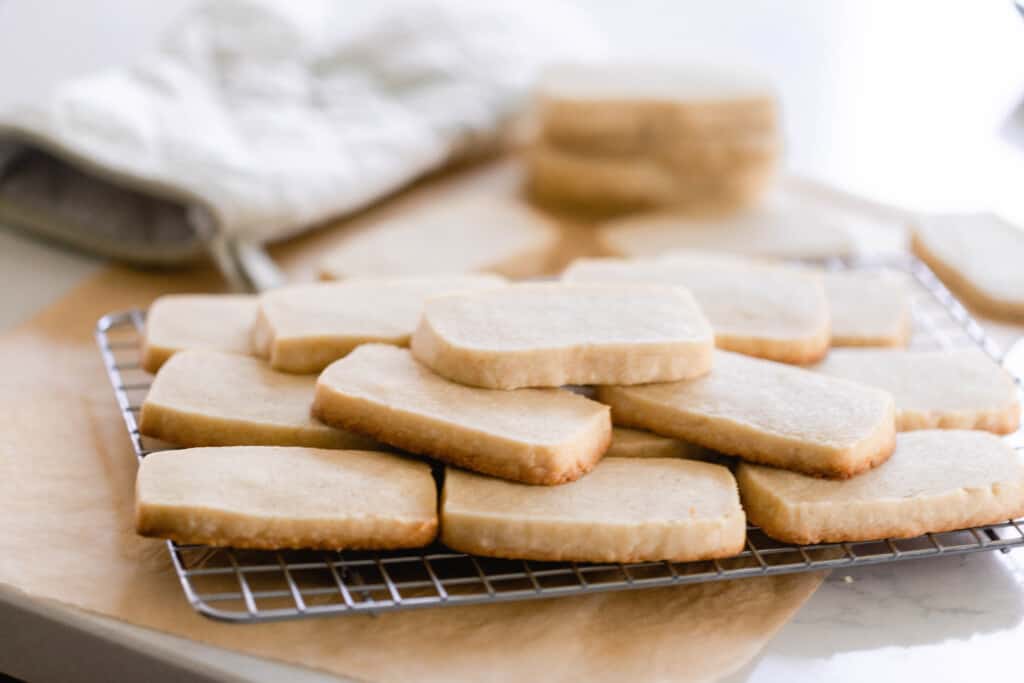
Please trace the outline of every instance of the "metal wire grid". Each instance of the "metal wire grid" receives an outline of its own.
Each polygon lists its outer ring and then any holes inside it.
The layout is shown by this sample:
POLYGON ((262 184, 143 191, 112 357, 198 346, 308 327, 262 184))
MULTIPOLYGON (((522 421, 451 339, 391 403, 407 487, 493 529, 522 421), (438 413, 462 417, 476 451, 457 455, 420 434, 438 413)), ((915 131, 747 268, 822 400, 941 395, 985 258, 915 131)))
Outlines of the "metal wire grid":
MULTIPOLYGON (((1023 518, 987 526, 904 539, 796 546, 773 541, 757 528, 749 525, 746 549, 734 558, 697 562, 645 562, 629 564, 590 564, 497 560, 453 552, 439 544, 423 550, 386 552, 253 551, 167 543, 171 560, 189 604, 206 617, 233 622, 258 622, 336 614, 371 613, 428 607, 534 599, 830 569, 977 552, 1024 545, 1023 518)), ((897 257, 837 259, 824 263, 832 270, 886 270, 904 274, 911 284, 914 336, 910 347, 920 350, 979 346, 999 363, 999 351, 969 314, 923 264, 911 257, 897 257)), ((106 315, 97 324, 96 337, 137 457, 172 446, 141 436, 136 417, 152 378, 139 367, 145 312, 134 310, 106 315)), ((1011 436, 1018 448, 1024 447, 1020 432, 1011 436)))

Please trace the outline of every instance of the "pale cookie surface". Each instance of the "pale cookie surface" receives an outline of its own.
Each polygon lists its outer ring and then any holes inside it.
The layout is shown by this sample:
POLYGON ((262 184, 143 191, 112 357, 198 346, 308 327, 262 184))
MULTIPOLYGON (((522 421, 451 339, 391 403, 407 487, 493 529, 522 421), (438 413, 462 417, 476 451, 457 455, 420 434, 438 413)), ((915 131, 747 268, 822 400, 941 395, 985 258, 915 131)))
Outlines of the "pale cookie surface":
POLYGON ((257 313, 257 297, 252 295, 167 295, 157 298, 151 305, 147 313, 143 346, 142 368, 153 374, 176 352, 188 349, 206 349, 241 354, 250 354, 249 334, 257 313))
POLYGON ((661 256, 675 249, 703 249, 777 258, 823 257, 848 254, 855 251, 856 245, 852 237, 850 217, 839 211, 816 204, 803 203, 795 200, 769 201, 733 215, 700 217, 669 213, 642 215, 610 221, 598 229, 598 240, 603 250, 610 255, 638 258, 661 256))
POLYGON ((413 359, 408 350, 382 345, 364 345, 328 367, 318 379, 313 411, 326 422, 371 436, 397 447, 491 475, 536 484, 553 484, 575 480, 590 470, 603 455, 612 436, 608 407, 562 389, 528 389, 512 391, 494 391, 464 386, 444 379, 413 359))
POLYGON ((322 283, 290 286, 264 293, 259 300, 259 310, 252 336, 253 352, 268 360, 273 369, 296 373, 318 372, 362 343, 377 342, 406 346, 420 318, 425 300, 438 294, 501 286, 505 281, 500 276, 486 274, 465 274, 433 277, 355 280, 338 283, 322 283))
POLYGON ((896 450, 889 460, 861 476, 842 481, 818 479, 779 469, 741 463, 737 472, 744 507, 752 522, 760 526, 769 536, 786 542, 803 543, 857 541, 899 537, 909 537, 999 522, 1024 515, 1024 462, 1019 454, 995 435, 973 431, 923 431, 898 435, 896 450))
POLYGON ((902 431, 925 429, 980 429, 1002 434, 1014 432, 1020 423, 1020 405, 1015 383, 1009 374, 979 349, 934 351, 871 350, 835 350, 814 369, 825 374, 844 378, 879 388, 893 395, 895 401, 897 430, 902 431))
POLYGON ((564 272, 563 279, 572 282, 643 282, 683 286, 692 293, 714 329, 716 345, 720 348, 788 363, 809 363, 820 359, 828 351, 830 339, 829 308, 820 276, 801 269, 755 262, 728 255, 677 253, 662 259, 631 261, 612 259, 579 259, 564 272))
POLYGON ((751 132, 773 132, 777 126, 777 99, 773 85, 759 74, 732 69, 692 65, 621 65, 563 65, 550 68, 541 76, 537 89, 543 136, 555 143, 599 153, 628 153, 647 152, 661 143, 688 138, 751 132))
POLYGON ((905 283, 894 277, 884 277, 876 274, 855 272, 830 272, 824 274, 824 282, 831 315, 831 346, 875 346, 902 347, 907 345, 911 332, 910 297, 905 283))
POLYGON ((531 276, 543 271, 543 266, 552 256, 559 243, 560 232, 548 218, 517 198, 470 197, 446 202, 411 219, 397 219, 376 225, 353 236, 325 255, 320 264, 321 277, 328 279, 444 274, 487 271, 511 277, 531 276))
POLYGON ((266 445, 372 449, 380 445, 369 439, 327 426, 310 416, 310 405, 313 400, 315 377, 278 373, 257 358, 208 351, 185 351, 174 355, 157 374, 142 407, 139 426, 143 434, 182 446, 266 445))
POLYGON ((138 470, 136 492, 136 529, 140 535, 168 538, 180 543, 249 548, 387 549, 425 546, 434 540, 438 529, 436 487, 428 464, 385 453, 286 447, 240 446, 223 448, 200 448, 154 452, 143 459, 138 470))
POLYGON ((687 440, 721 452, 749 460, 821 476, 842 478, 852 476, 883 462, 891 454, 895 436, 893 397, 881 390, 790 366, 719 350, 711 373, 695 380, 631 387, 599 387, 598 400, 611 406, 616 425, 645 428, 663 435, 687 440))
POLYGON ((622 101, 709 104, 743 101, 757 101, 774 98, 774 87, 765 77, 752 71, 702 65, 582 64, 563 64, 550 67, 542 73, 537 88, 541 96, 587 102, 618 102, 622 101))
POLYGON ((919 219, 912 229, 911 246, 914 253, 929 265, 944 283, 968 304, 991 316, 1019 321, 1024 320, 1024 270, 1020 267, 1024 259, 1024 231, 1002 219, 990 214, 950 214, 919 219))
POLYGON ((468 385, 497 389, 598 384, 632 384, 669 381, 698 376, 710 371, 714 340, 711 327, 691 295, 681 288, 628 284, 609 285, 547 283, 513 285, 508 287, 436 297, 426 302, 422 319, 410 344, 414 356, 444 377, 468 385))
POLYGON ((455 550, 489 556, 547 561, 626 562, 667 560, 686 561, 732 556, 742 550, 745 540, 745 515, 739 504, 736 483, 728 468, 708 463, 667 458, 634 459, 612 458, 603 460, 591 473, 578 481, 554 487, 533 487, 448 468, 442 494, 442 542, 455 550))
POLYGON ((715 453, 701 446, 688 442, 659 435, 649 431, 632 429, 623 427, 614 427, 612 433, 612 442, 605 455, 606 458, 615 457, 640 458, 668 458, 672 457, 696 460, 707 460, 715 457, 715 453))

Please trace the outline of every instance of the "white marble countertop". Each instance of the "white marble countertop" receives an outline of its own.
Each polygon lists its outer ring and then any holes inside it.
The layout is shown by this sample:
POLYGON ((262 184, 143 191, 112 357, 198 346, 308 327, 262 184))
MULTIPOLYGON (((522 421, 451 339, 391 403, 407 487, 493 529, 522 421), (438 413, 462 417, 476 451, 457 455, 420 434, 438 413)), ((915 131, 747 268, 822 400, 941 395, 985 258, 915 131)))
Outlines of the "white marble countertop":
POLYGON ((834 683, 873 681, 916 681, 943 682, 1021 680, 1018 646, 1024 642, 1024 552, 1015 551, 913 561, 862 568, 851 571, 834 570, 823 586, 753 662, 728 680, 732 682, 764 683, 780 681, 827 681, 834 683))
MULTIPOLYGON (((1024 24, 1009 2, 822 2, 805 0, 782 3, 582 0, 610 36, 615 53, 629 58, 755 62, 778 79, 785 103, 789 159, 794 170, 882 200, 921 209, 990 208, 1024 219, 1024 195, 1017 186, 1024 174, 1024 24)), ((1024 642, 1024 551, 922 560, 835 572, 761 655, 728 681, 907 681, 1020 680, 1018 645, 1024 642)), ((0 670, 35 681, 68 680, 87 660, 99 667, 90 678, 101 679, 103 670, 122 678, 136 671, 152 680, 217 679, 328 681, 331 677, 266 662, 31 601, 0 590, 0 632, 10 647, 0 648, 0 670), (55 646, 80 654, 53 658, 55 646), (185 668, 158 662, 186 662, 185 668)), ((56 1, 0 0, 0 108, 31 96, 59 78, 129 59, 151 45, 160 31, 189 0, 142 4, 122 0, 56 1)), ((13 326, 97 269, 102 264, 0 228, 0 330, 13 326)))

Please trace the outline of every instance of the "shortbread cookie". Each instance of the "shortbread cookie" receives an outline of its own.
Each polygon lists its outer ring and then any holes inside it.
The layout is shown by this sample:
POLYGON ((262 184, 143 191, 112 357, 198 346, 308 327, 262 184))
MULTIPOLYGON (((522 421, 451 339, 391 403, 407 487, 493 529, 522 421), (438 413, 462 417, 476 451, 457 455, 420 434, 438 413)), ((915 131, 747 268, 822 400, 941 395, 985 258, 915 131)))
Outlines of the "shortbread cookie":
POLYGON ((250 295, 166 295, 156 299, 149 308, 146 319, 142 359, 142 368, 153 374, 176 352, 187 349, 206 349, 241 354, 250 353, 249 335, 257 312, 257 297, 250 295))
POLYGON ((897 431, 927 429, 978 429, 1004 434, 1016 431, 1020 422, 1020 405, 1016 386, 1010 375, 979 349, 944 351, 861 350, 835 350, 814 369, 829 375, 848 379, 879 388, 893 395, 895 402, 897 431))
POLYGON ((680 288, 629 284, 613 285, 547 283, 518 285, 437 297, 426 301, 423 316, 410 344, 413 355, 440 375, 463 384, 498 389, 596 384, 633 384, 670 381, 703 375, 710 370, 714 341, 712 329, 689 293, 680 288))
POLYGON ((625 562, 669 560, 688 561, 732 556, 741 551, 745 542, 745 516, 739 502, 735 480, 727 468, 714 464, 670 458, 631 459, 613 458, 603 460, 590 474, 578 481, 554 487, 533 487, 448 468, 442 494, 442 542, 455 550, 487 556, 546 561, 625 562))
POLYGON ((671 213, 648 214, 611 221, 598 229, 598 242, 606 254, 634 258, 657 257, 677 249, 702 249, 776 258, 818 258, 852 253, 856 247, 851 230, 851 218, 844 212, 817 204, 788 200, 771 201, 728 216, 697 217, 671 213))
POLYGON ((446 293, 502 286, 505 281, 500 276, 484 274, 467 274, 446 276, 353 281, 289 286, 265 293, 260 298, 259 312, 252 336, 253 352, 269 361, 273 369, 296 373, 318 372, 362 343, 377 342, 406 346, 421 315, 426 298, 446 293))
POLYGON ((803 364, 819 360, 828 351, 830 339, 829 309, 820 276, 802 269, 756 262, 727 255, 681 252, 662 259, 633 261, 610 259, 579 259, 563 273, 563 279, 573 282, 644 282, 687 287, 692 293, 714 329, 716 345, 720 348, 783 362, 803 364))
POLYGON ((180 543, 263 549, 302 548, 331 549, 384 549, 418 547, 433 542, 438 529, 436 488, 429 465, 386 453, 287 447, 240 446, 223 448, 201 448, 154 452, 143 459, 138 471, 136 491, 136 527, 138 534, 171 539, 180 543))
POLYGON ((772 135, 739 135, 725 135, 700 139, 676 139, 651 150, 651 155, 670 168, 682 179, 693 183, 706 174, 727 177, 733 173, 759 168, 768 171, 773 170, 781 154, 781 143, 772 135))
POLYGON ((532 197, 546 204, 582 209, 589 213, 601 213, 672 206, 719 206, 734 209, 759 195, 761 190, 773 176, 776 161, 770 155, 739 157, 720 150, 688 149, 678 145, 665 147, 655 156, 633 157, 610 157, 580 154, 540 143, 533 146, 527 153, 528 188, 532 197))
POLYGON ((999 522, 1024 515, 1024 458, 998 437, 978 431, 924 431, 898 435, 895 452, 887 462, 860 476, 844 481, 821 480, 790 471, 742 463, 737 472, 743 503, 752 523, 759 525, 769 536, 785 542, 799 544, 872 540, 890 537, 903 538, 999 522))
POLYGON ((344 279, 356 277, 382 277, 447 274, 486 271, 512 277, 534 276, 542 272, 558 247, 561 233, 552 221, 516 197, 498 197, 481 195, 448 200, 411 218, 398 219, 378 224, 351 237, 325 255, 320 264, 320 276, 325 279, 344 279))
POLYGON ((176 353, 158 373, 143 404, 140 417, 140 429, 143 434, 182 446, 221 446, 244 445, 297 446, 348 449, 374 449, 380 445, 369 439, 327 426, 310 416, 310 407, 314 392, 315 377, 276 373, 260 359, 211 351, 195 350, 176 353))
POLYGON ((595 107, 586 104, 543 98, 539 103, 540 140, 545 144, 581 154, 615 156, 633 156, 657 154, 669 146, 677 143, 760 140, 777 140, 779 136, 777 107, 772 103, 743 111, 737 107, 715 113, 708 109, 701 111, 694 107, 685 113, 676 111, 675 115, 650 111, 650 116, 636 116, 637 105, 632 102, 608 103, 595 107), (581 110, 591 108, 592 116, 580 115, 581 110))
POLYGON ((651 458, 665 458, 672 457, 696 460, 707 460, 715 457, 715 453, 701 446, 688 442, 659 435, 652 432, 621 427, 614 427, 612 433, 612 441, 604 457, 651 458))
POLYGON ((824 274, 824 282, 831 315, 831 346, 875 346, 902 347, 907 345, 911 332, 910 298, 905 283, 895 278, 864 272, 830 272, 824 274))
POLYGON ((945 215, 920 218, 912 228, 911 247, 914 253, 925 262, 948 287, 968 304, 987 315, 1010 320, 1024 321, 1024 270, 1020 267, 1024 259, 1024 231, 993 214, 949 214, 945 215))
POLYGON ((606 451, 612 434, 608 407, 562 389, 528 389, 512 391, 494 391, 469 387, 447 381, 415 361, 408 350, 386 345, 364 345, 330 366, 319 376, 313 412, 327 423, 365 434, 397 447, 491 475, 533 484, 555 484, 579 478, 591 469, 606 451))
POLYGON ((852 476, 883 462, 892 452, 895 434, 893 397, 881 390, 795 367, 718 350, 711 373, 695 380, 630 387, 599 387, 597 399, 611 406, 616 425, 639 427, 753 461, 820 476, 844 478, 852 476))
POLYGON ((778 123, 777 99, 774 87, 767 79, 753 72, 697 65, 563 65, 550 68, 539 79, 537 94, 543 136, 557 145, 578 148, 594 153, 644 153, 659 144, 681 139, 775 131, 778 123))
POLYGON ((671 173, 653 160, 642 158, 616 158, 588 157, 538 143, 526 153, 529 192, 532 197, 545 203, 583 206, 595 212, 648 208, 674 204, 677 183, 671 173))

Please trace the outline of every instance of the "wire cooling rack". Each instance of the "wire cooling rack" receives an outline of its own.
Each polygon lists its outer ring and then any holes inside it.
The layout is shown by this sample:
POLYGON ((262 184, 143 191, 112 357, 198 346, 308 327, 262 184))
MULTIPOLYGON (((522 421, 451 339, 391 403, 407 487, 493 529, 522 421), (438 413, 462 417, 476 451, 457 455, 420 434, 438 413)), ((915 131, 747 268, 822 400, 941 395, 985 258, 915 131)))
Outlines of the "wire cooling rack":
MULTIPOLYGON (((497 560, 453 552, 440 545, 414 551, 372 552, 253 551, 167 543, 170 558, 188 601, 201 615, 232 622, 257 622, 337 614, 370 613, 428 607, 534 599, 841 568, 1001 549, 1024 545, 1023 518, 987 526, 904 539, 798 546, 776 542, 751 525, 745 550, 731 559, 696 562, 645 562, 630 564, 590 564, 497 560)), ((893 271, 906 277, 912 292, 913 334, 911 348, 923 350, 978 346, 1000 363, 1000 353, 978 324, 922 262, 903 255, 883 258, 835 259, 824 264, 830 270, 893 271)), ((136 418, 152 378, 140 368, 143 310, 108 314, 97 323, 96 338, 138 458, 172 446, 141 436, 136 418)), ((1009 437, 1019 449, 1023 444, 1020 432, 1009 437)))

